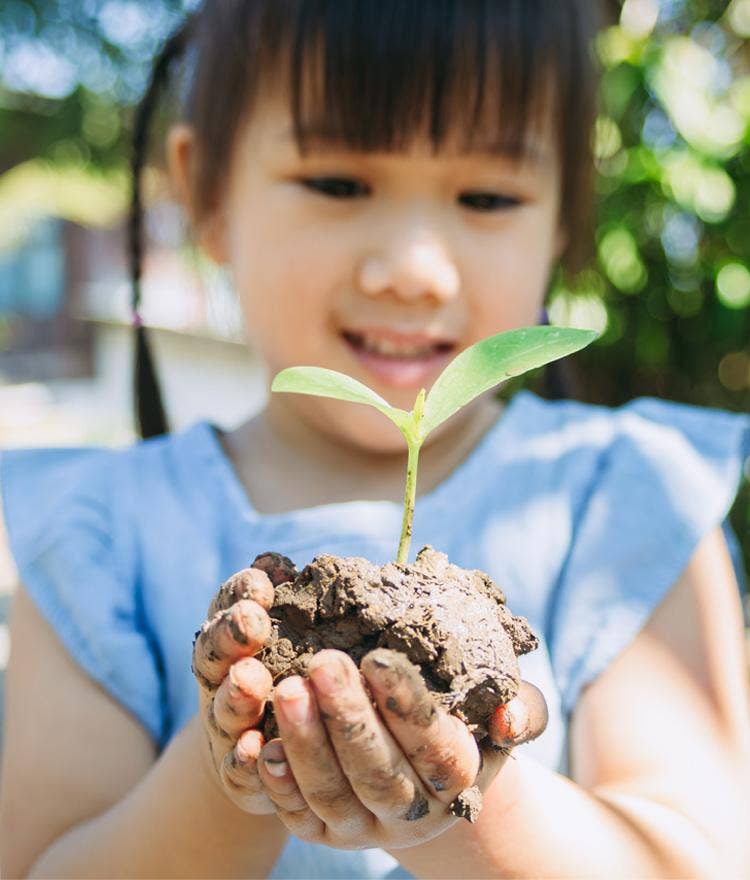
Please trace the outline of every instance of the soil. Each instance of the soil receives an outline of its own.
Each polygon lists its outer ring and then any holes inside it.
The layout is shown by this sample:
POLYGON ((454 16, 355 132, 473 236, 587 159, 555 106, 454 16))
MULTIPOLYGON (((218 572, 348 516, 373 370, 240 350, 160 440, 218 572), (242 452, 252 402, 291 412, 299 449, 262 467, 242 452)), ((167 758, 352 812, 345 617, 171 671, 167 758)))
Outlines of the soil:
MULTIPOLYGON (((305 675, 308 661, 321 648, 334 648, 347 652, 358 664, 367 653, 379 647, 403 652, 424 680, 436 703, 465 722, 479 743, 487 736, 487 722, 494 708, 514 698, 521 684, 517 656, 530 652, 539 644, 524 617, 514 616, 506 606, 503 592, 484 571, 466 570, 450 563, 447 555, 427 545, 420 550, 413 564, 388 563, 380 567, 361 557, 317 556, 299 572, 292 561, 276 552, 261 553, 250 566, 266 571, 275 587, 274 603, 271 609, 272 637, 258 657, 271 672, 274 683, 291 674, 305 675)), ((473 821, 479 811, 478 790, 470 789, 456 799, 454 812, 473 821)), ((263 723, 266 739, 278 735, 270 703, 263 723)))

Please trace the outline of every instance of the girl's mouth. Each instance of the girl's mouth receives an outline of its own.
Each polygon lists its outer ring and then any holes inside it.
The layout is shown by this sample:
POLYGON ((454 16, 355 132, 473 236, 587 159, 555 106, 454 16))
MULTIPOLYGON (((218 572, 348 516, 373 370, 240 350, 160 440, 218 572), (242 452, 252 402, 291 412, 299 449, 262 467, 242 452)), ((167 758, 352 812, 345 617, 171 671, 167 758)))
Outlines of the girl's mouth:
POLYGON ((372 333, 345 330, 341 334, 349 349, 362 365, 383 384, 398 388, 419 388, 429 386, 452 358, 457 348, 457 343, 446 340, 432 340, 422 334, 372 333))

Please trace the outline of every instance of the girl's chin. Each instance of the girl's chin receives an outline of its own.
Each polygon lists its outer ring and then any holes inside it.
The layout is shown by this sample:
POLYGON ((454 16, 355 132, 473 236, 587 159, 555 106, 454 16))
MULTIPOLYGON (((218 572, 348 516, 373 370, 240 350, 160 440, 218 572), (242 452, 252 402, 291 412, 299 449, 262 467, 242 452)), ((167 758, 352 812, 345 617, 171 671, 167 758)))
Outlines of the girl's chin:
POLYGON ((402 453, 406 454, 407 448, 406 440, 396 426, 385 416, 378 412, 373 410, 372 417, 362 416, 336 424, 336 439, 364 451, 376 454, 387 454, 402 453))
POLYGON ((404 437, 395 425, 385 416, 375 409, 359 404, 320 398, 309 398, 314 407, 306 407, 305 421, 309 427, 315 428, 330 441, 373 454, 406 453, 407 445, 404 437))

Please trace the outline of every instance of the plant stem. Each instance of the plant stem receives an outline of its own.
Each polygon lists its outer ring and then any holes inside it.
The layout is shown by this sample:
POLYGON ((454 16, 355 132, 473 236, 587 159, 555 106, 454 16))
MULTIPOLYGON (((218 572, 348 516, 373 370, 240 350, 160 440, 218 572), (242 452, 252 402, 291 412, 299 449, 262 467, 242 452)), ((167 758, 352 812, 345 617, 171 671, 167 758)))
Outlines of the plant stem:
POLYGON ((410 443, 408 447, 408 457, 403 521, 397 557, 397 563, 406 563, 412 534, 412 526, 415 503, 417 470, 418 460, 421 443, 410 443))

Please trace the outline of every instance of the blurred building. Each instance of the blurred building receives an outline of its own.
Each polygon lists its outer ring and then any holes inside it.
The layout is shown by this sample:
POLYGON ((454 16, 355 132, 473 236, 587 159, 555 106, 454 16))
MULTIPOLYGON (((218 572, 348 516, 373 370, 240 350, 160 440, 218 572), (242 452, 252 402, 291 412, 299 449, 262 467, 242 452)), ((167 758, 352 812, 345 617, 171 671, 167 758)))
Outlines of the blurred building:
POLYGON ((10 253, 0 254, 0 373, 4 383, 23 382, 56 378, 91 375, 91 351, 92 327, 72 317, 79 309, 77 299, 80 294, 84 264, 81 252, 86 246, 85 230, 59 218, 47 217, 37 222, 22 245, 10 253))
MULTIPOLYGON (((127 442, 133 438, 131 288, 126 260, 127 248, 124 220, 113 228, 93 229, 58 218, 44 218, 37 222, 20 247, 0 258, 0 445, 46 445, 50 443, 127 442)), ((147 215, 147 242, 143 268, 141 311, 149 331, 171 423, 174 430, 202 417, 230 427, 260 409, 265 399, 265 370, 245 342, 240 313, 232 289, 219 269, 200 261, 190 248, 175 245, 181 234, 180 217, 176 207, 166 202, 156 205, 147 215)))

